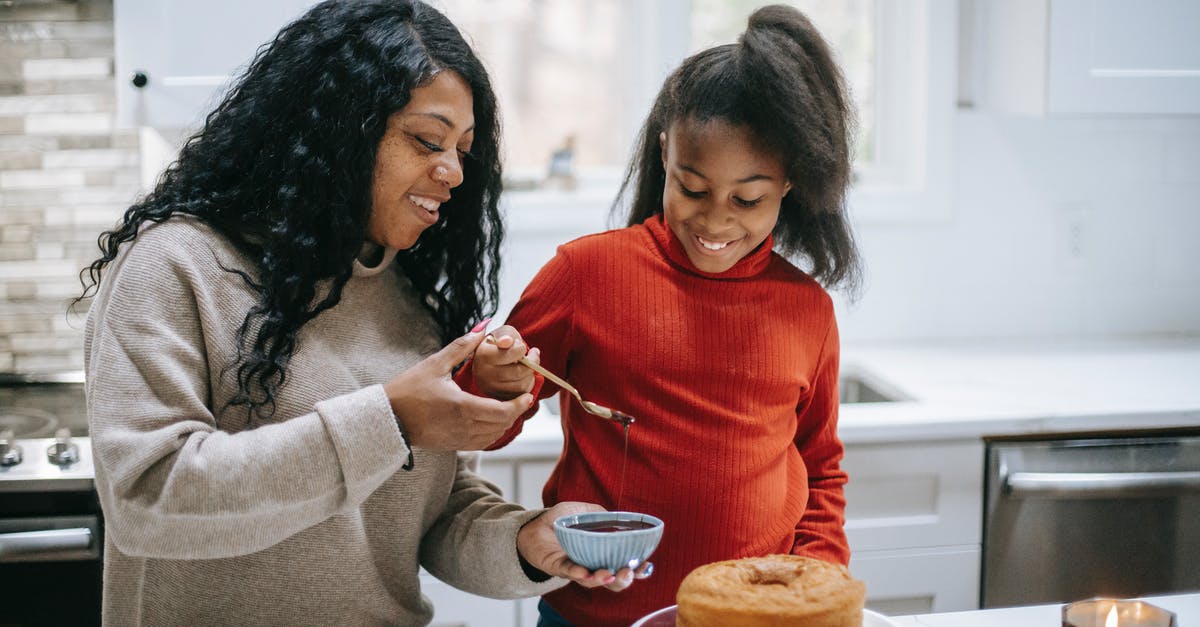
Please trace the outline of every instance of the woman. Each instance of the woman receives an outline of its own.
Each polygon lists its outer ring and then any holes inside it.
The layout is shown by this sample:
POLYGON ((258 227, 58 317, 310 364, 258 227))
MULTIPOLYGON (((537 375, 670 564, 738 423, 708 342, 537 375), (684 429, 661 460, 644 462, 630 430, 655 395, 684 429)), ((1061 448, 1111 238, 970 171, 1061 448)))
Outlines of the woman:
POLYGON ((567 583, 622 589, 634 574, 588 571, 566 559, 550 528, 556 516, 600 507, 577 502, 531 512, 505 501, 454 452, 479 448, 498 438, 534 400, 528 393, 504 402, 465 394, 449 376, 482 340, 486 321, 474 324, 496 301, 501 226, 497 209, 500 180, 496 104, 485 70, 452 24, 441 14, 415 0, 325 1, 282 30, 260 53, 152 191, 101 238, 102 256, 86 269, 85 296, 94 295, 86 330, 87 393, 98 490, 107 521, 103 619, 106 624, 424 624, 433 610, 419 590, 418 567, 466 591, 499 598, 537 595, 567 583))

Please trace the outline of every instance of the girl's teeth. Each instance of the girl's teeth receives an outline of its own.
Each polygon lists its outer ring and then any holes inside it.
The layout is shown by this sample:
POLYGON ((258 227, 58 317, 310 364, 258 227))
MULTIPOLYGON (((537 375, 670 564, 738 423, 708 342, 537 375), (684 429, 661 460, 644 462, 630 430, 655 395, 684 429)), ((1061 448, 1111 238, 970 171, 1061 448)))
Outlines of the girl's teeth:
POLYGON ((697 237, 698 240, 703 247, 709 250, 720 250, 727 246, 729 242, 718 243, 714 242, 710 242, 701 238, 697 237))

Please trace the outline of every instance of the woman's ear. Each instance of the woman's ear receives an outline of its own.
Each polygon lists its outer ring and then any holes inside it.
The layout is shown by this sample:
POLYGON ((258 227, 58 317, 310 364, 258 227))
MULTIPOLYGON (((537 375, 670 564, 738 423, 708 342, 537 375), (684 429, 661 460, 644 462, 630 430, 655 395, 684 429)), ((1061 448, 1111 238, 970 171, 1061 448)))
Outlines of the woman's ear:
POLYGON ((665 131, 659 133, 660 151, 660 156, 664 170, 666 169, 667 163, 667 136, 665 131))
POLYGON ((792 188, 792 184, 790 180, 785 182, 783 194, 785 196, 789 193, 792 188))

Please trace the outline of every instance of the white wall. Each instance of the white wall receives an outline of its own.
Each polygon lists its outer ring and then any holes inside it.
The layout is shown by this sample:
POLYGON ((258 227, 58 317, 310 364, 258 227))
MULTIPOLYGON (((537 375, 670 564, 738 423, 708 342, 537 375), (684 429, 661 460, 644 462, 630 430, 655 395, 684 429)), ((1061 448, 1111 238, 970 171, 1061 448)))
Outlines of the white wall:
POLYGON ((959 112, 955 121, 954 207, 951 219, 945 223, 906 226, 862 225, 857 229, 869 272, 862 298, 854 305, 839 304, 844 341, 973 338, 1070 338, 1134 334, 1200 333, 1200 173, 1200 117, 1056 119, 959 112))

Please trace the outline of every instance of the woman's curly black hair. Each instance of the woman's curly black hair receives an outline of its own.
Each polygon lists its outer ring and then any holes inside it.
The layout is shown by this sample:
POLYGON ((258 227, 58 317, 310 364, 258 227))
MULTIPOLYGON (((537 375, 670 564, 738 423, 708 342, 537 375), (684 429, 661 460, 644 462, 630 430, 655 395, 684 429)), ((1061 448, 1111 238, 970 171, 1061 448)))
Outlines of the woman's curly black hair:
POLYGON ((399 265, 437 322, 446 343, 496 308, 502 227, 498 206, 501 176, 497 103, 486 70, 454 25, 443 14, 416 0, 326 0, 283 29, 259 50, 252 62, 158 180, 155 189, 129 208, 115 228, 99 236, 102 255, 79 274, 85 290, 76 302, 95 294, 104 268, 117 257, 120 246, 136 239, 140 228, 181 213, 199 218, 231 241, 257 264, 251 273, 230 269, 259 292, 259 302, 242 320, 236 376, 239 390, 231 402, 263 417, 271 414, 301 327, 338 301, 365 240, 371 208, 371 185, 376 153, 390 115, 408 104, 412 91, 445 70, 463 77, 473 95, 475 128, 471 155, 463 162, 463 182, 441 209, 442 219, 424 232, 414 246, 398 255, 399 265))
POLYGON ((845 195, 852 174, 851 154, 854 114, 843 78, 826 42, 808 19, 800 11, 780 4, 756 9, 737 43, 709 48, 686 59, 665 81, 645 122, 613 212, 619 210, 623 198, 633 195, 626 224, 633 226, 662 211, 665 176, 659 135, 681 120, 701 124, 715 119, 747 128, 760 145, 780 157, 793 187, 783 200, 774 235, 777 249, 785 255, 806 257, 810 273, 827 287, 841 285, 853 294, 860 279, 859 255, 844 211, 845 195))

